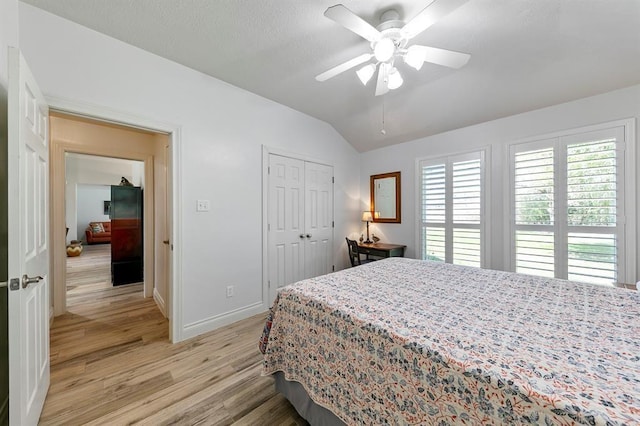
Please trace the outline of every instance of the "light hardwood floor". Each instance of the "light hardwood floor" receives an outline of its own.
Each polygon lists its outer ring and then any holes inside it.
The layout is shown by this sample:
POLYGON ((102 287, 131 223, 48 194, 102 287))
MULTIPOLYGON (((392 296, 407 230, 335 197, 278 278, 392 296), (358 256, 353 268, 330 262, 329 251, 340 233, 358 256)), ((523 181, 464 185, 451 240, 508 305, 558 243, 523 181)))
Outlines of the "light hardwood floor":
POLYGON ((44 425, 123 425, 128 424, 231 425, 307 425, 283 397, 275 393, 272 378, 260 376, 261 358, 257 345, 266 315, 258 315, 196 338, 173 345, 168 342, 168 323, 157 308, 153 300, 142 298, 142 283, 113 288, 109 283, 109 267, 108 245, 86 247, 81 257, 68 259, 68 313, 54 319, 51 331, 51 384, 40 421, 44 425))

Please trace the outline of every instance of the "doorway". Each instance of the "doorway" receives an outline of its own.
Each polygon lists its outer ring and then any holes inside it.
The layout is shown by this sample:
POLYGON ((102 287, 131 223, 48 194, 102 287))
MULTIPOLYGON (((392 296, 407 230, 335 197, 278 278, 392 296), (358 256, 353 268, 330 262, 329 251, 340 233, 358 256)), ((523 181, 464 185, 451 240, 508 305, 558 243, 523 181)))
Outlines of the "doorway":
MULTIPOLYGON (((144 276, 142 257, 141 222, 135 227, 128 226, 128 230, 114 229, 114 211, 122 209, 112 204, 120 202, 114 199, 114 192, 119 190, 144 191, 144 163, 140 161, 118 158, 71 153, 67 152, 65 156, 65 214, 67 254, 66 263, 66 283, 67 309, 105 297, 110 293, 114 286, 126 284, 133 287, 127 291, 132 294, 139 293, 142 297, 143 289, 142 276, 144 276), (123 277, 118 272, 126 265, 135 265, 133 273, 123 277), (118 279, 114 279, 114 268, 120 270, 115 270, 118 279), (126 258, 126 263, 118 260, 126 258)), ((118 217, 116 227, 120 223, 118 217)))
MULTIPOLYGON (((142 232, 144 258, 143 263, 144 274, 142 287, 144 297, 153 297, 158 307, 165 317, 169 317, 169 261, 169 231, 168 174, 170 135, 58 112, 51 112, 50 117, 51 164, 50 171, 51 178, 52 246, 57 248, 59 238, 69 244, 66 232, 68 218, 66 202, 66 183, 68 179, 65 163, 68 156, 95 156, 134 160, 144 165, 139 173, 140 181, 144 182, 144 190, 142 196, 143 211, 142 232)), ((52 305, 56 316, 66 312, 67 305, 66 252, 53 250, 52 271, 54 278, 52 305)), ((77 231, 85 225, 76 224, 76 238, 81 231, 77 231)))

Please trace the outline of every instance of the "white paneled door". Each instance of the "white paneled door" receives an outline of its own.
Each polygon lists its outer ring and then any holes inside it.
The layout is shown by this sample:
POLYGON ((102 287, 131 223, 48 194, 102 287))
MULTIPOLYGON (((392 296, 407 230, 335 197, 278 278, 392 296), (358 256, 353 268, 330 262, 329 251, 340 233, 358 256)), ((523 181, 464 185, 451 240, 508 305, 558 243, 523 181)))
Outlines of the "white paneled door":
POLYGON ((48 172, 49 146, 48 141, 48 107, 34 79, 18 49, 11 49, 9 61, 8 146, 8 222, 9 230, 8 247, 10 288, 8 294, 9 350, 9 422, 13 425, 34 425, 38 422, 49 384, 49 295, 48 172))
POLYGON ((267 205, 268 217, 268 273, 270 302, 274 299, 278 288, 300 280, 328 273, 333 269, 332 247, 333 243, 333 167, 274 154, 269 154, 269 188, 267 205))
POLYGON ((305 202, 304 206, 305 218, 305 278, 314 277, 332 272, 333 264, 332 248, 333 238, 333 168, 329 166, 310 162, 305 162, 305 202))
POLYGON ((268 232, 268 247, 270 295, 272 301, 278 288, 304 278, 304 244, 306 239, 304 225, 304 161, 276 155, 270 155, 269 160, 268 232))

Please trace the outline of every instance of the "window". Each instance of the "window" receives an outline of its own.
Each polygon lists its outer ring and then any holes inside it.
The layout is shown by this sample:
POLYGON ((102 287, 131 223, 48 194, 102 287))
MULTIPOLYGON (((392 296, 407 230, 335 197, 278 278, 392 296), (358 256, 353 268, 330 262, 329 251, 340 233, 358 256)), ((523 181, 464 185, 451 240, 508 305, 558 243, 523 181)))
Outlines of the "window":
POLYGON ((514 167, 515 175, 515 258, 517 272, 553 277, 554 272, 554 148, 545 149, 534 149, 515 153, 514 167))
POLYGON ((484 206, 484 152, 471 153, 440 158, 419 160, 418 165, 420 180, 420 250, 422 259, 479 267, 483 265, 484 253, 484 228, 485 216, 483 212, 484 206))
POLYGON ((566 135, 533 142, 510 145, 511 217, 511 244, 512 268, 517 272, 601 284, 609 284, 624 280, 626 248, 625 235, 625 188, 625 126, 616 126, 566 135))

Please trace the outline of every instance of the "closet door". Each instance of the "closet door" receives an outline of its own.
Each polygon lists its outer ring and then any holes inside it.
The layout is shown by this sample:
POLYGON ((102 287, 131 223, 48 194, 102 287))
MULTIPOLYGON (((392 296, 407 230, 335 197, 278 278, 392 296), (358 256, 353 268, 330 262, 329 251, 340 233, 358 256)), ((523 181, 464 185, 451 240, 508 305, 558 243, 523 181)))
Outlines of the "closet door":
POLYGON ((304 246, 306 238, 304 224, 304 192, 305 162, 300 160, 271 154, 269 158, 269 166, 268 227, 268 245, 270 296, 272 300, 275 296, 277 289, 286 285, 304 279, 304 261, 305 257, 304 246))
POLYGON ((297 281, 328 273, 333 270, 333 168, 329 166, 273 154, 269 154, 269 188, 267 204, 268 218, 268 230, 267 234, 269 295, 272 302, 275 297, 277 289, 297 281))
POLYGON ((305 279, 329 273, 333 268, 332 246, 333 242, 333 167, 310 162, 305 162, 305 279))

